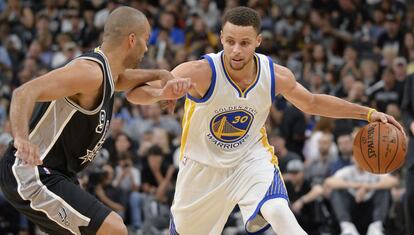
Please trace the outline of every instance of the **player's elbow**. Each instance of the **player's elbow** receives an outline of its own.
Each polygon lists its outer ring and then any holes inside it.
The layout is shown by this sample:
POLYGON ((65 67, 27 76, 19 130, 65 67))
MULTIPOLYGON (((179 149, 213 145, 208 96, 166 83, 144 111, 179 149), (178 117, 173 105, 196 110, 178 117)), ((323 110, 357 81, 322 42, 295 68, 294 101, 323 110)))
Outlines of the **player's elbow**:
POLYGON ((22 85, 15 89, 12 94, 12 99, 17 100, 15 99, 20 99, 25 98, 31 100, 35 100, 34 94, 33 90, 28 87, 24 85, 22 85))
POLYGON ((135 102, 135 98, 133 92, 134 89, 126 92, 125 91, 126 99, 127 101, 134 104, 138 104, 135 102))
POLYGON ((127 92, 126 93, 126 100, 131 103, 133 104, 140 105, 146 104, 144 100, 139 97, 139 90, 136 90, 139 88, 135 88, 127 92))

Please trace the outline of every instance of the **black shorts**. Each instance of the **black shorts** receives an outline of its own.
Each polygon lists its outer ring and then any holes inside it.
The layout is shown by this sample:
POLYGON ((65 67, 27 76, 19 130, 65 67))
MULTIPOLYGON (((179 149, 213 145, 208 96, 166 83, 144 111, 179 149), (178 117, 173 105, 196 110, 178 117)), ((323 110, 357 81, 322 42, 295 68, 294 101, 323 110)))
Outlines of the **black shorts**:
POLYGON ((95 197, 83 190, 64 174, 41 166, 36 167, 32 166, 22 165, 20 160, 15 158, 14 153, 14 148, 10 147, 6 152, 0 162, 0 187, 6 198, 13 206, 30 220, 37 225, 45 232, 52 235, 59 234, 96 234, 99 228, 111 210, 100 202, 95 197))

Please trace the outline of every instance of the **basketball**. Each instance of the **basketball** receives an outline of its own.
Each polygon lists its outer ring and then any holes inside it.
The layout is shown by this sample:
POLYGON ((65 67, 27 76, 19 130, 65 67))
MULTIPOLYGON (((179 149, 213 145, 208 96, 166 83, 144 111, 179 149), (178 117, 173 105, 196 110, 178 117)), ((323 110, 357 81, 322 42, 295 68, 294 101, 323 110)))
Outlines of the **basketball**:
POLYGON ((354 158, 360 167, 369 172, 377 174, 383 174, 392 172, 401 167, 405 161, 406 151, 407 151, 406 140, 403 133, 395 126, 389 123, 373 122, 360 129, 354 139, 353 152, 354 158))

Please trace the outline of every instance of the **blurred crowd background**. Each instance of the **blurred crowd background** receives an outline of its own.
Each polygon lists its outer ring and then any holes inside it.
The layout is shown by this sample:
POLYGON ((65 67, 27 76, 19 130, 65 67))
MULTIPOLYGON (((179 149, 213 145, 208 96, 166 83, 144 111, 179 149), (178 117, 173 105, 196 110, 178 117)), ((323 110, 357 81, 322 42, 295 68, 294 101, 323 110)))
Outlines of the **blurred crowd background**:
MULTIPOLYGON (((407 98, 412 91, 403 87, 414 71, 414 5, 398 0, 161 0, 0 0, 0 154, 12 139, 8 111, 13 90, 22 84, 63 65, 80 54, 100 45, 105 21, 112 10, 121 5, 128 5, 144 12, 152 25, 149 49, 140 67, 170 70, 182 62, 199 59, 203 54, 221 51, 220 37, 221 17, 225 10, 242 4, 257 10, 262 18, 262 44, 256 51, 271 56, 274 61, 291 69, 299 82, 314 93, 330 94, 357 103, 370 106, 394 116, 400 122, 407 105, 407 98)), ((352 160, 352 144, 355 131, 367 122, 351 120, 335 120, 304 114, 281 97, 277 97, 266 126, 270 143, 274 146, 289 194, 292 208, 300 223, 309 234, 319 235, 338 234, 351 227, 350 220, 363 235, 369 229, 384 227, 385 234, 405 234, 404 216, 402 209, 404 194, 404 169, 389 175, 377 176, 358 171, 352 160), (341 188, 337 185, 338 179, 356 183, 354 188, 341 188), (381 189, 369 186, 381 184, 381 189)), ((110 132, 103 149, 90 167, 79 175, 80 185, 122 216, 132 234, 166 234, 178 167, 183 100, 179 101, 174 114, 168 114, 160 104, 138 106, 127 103, 123 94, 116 96, 110 132)), ((0 191, 0 234, 35 234, 36 228, 7 204, 0 191)), ((223 234, 245 234, 240 212, 236 207, 229 219, 223 234)))

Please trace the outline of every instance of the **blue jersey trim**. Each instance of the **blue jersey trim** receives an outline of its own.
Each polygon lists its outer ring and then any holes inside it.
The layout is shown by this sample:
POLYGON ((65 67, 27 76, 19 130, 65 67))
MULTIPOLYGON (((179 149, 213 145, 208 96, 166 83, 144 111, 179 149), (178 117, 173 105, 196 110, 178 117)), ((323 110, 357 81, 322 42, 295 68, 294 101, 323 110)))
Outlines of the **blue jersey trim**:
POLYGON ((248 219, 245 224, 245 230, 247 234, 251 235, 256 234, 260 234, 265 231, 270 227, 270 224, 268 224, 262 228, 258 231, 254 232, 249 232, 247 228, 247 224, 256 217, 259 213, 261 208, 265 202, 271 199, 279 198, 283 198, 289 201, 289 200, 285 186, 283 180, 280 175, 277 167, 274 172, 274 179, 267 192, 263 199, 260 201, 252 215, 248 219))
POLYGON ((187 94, 187 97, 191 100, 197 103, 202 103, 207 101, 211 96, 214 90, 216 82, 216 71, 214 63, 211 57, 207 55, 205 55, 201 57, 201 59, 205 59, 207 60, 212 71, 211 83, 205 95, 201 98, 200 99, 192 96, 189 94, 187 94))
POLYGON ((243 97, 242 93, 239 88, 232 80, 228 75, 224 64, 224 50, 221 54, 220 59, 221 57, 221 62, 222 66, 225 76, 229 82, 235 89, 238 92, 239 96, 239 97, 243 97))
POLYGON ((257 60, 257 67, 258 71, 257 76, 255 80, 253 85, 248 88, 244 93, 244 97, 247 97, 248 92, 254 88, 258 82, 260 78, 261 70, 261 64, 259 56, 255 55, 254 56, 257 60))
POLYGON ((169 235, 179 235, 177 231, 176 230, 176 229, 175 225, 174 220, 171 212, 170 214, 170 218, 169 231, 169 235))
POLYGON ((274 65, 272 60, 270 56, 268 56, 270 72, 271 82, 271 102, 273 103, 275 101, 276 97, 275 91, 276 89, 275 82, 276 82, 275 80, 274 65))

